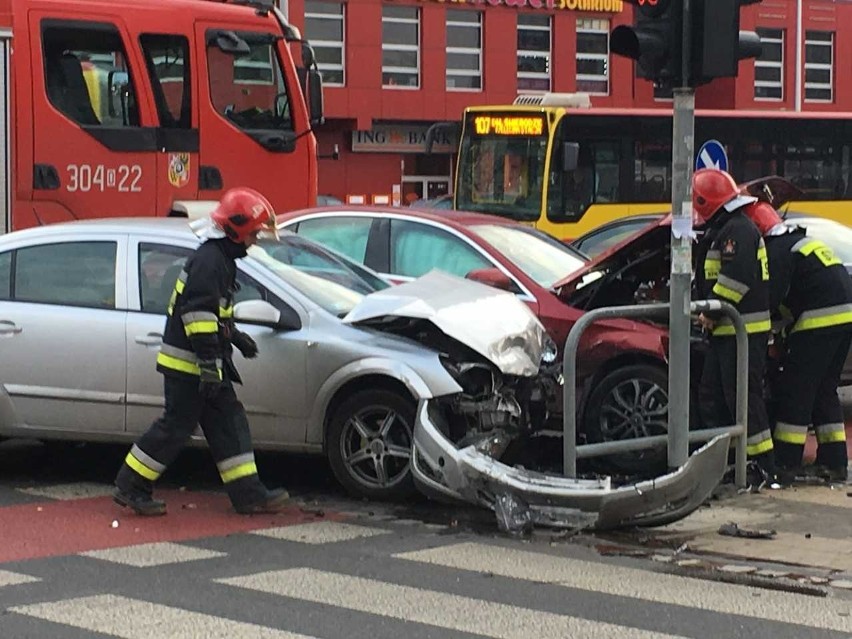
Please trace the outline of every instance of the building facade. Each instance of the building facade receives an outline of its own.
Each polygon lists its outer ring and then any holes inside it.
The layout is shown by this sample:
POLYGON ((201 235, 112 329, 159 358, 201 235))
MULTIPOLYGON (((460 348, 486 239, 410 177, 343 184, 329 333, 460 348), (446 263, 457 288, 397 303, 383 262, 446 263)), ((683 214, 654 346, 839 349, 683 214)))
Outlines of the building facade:
MULTIPOLYGON (((425 132, 432 123, 459 121, 464 107, 481 104, 511 104, 519 92, 589 92, 593 107, 671 108, 671 99, 634 74, 633 61, 610 54, 610 33, 616 26, 632 23, 632 6, 619 0, 283 0, 283 10, 314 46, 325 83, 326 122, 318 131, 320 154, 320 193, 364 203, 405 203, 412 198, 435 198, 450 191, 456 140, 438 136, 431 154, 424 153, 425 132)), ((765 0, 743 8, 741 29, 757 31, 764 43, 761 58, 740 63, 738 78, 718 80, 696 91, 697 108, 852 111, 852 75, 840 73, 839 62, 852 56, 852 0, 765 0)))

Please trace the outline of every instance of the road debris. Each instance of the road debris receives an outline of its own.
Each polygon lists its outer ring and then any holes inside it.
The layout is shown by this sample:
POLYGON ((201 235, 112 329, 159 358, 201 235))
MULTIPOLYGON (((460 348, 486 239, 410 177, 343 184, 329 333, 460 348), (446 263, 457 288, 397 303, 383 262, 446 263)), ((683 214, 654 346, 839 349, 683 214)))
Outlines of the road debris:
POLYGON ((776 535, 778 531, 767 529, 749 529, 739 527, 737 523, 733 522, 729 522, 719 527, 718 534, 726 536, 756 539, 773 539, 776 535))

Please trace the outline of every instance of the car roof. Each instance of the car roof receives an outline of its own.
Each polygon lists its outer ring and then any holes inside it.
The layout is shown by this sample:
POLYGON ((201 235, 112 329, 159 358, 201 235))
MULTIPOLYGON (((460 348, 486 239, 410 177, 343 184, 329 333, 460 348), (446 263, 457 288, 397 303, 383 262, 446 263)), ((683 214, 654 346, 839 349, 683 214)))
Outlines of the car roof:
MULTIPOLYGON (((54 223, 11 232, 6 234, 0 234, 0 241, 31 238, 62 236, 71 233, 84 233, 88 232, 141 234, 150 233, 181 238, 197 238, 189 225, 190 219, 179 217, 162 218, 148 217, 123 217, 119 218, 105 218, 78 220, 54 223)), ((288 236, 296 235, 285 230, 278 233, 288 236)))
POLYGON ((426 208, 392 207, 352 205, 340 205, 296 210, 278 215, 277 219, 279 224, 286 223, 294 218, 315 214, 328 213, 362 215, 391 215, 401 217, 408 217, 464 227, 479 224, 495 224, 511 226, 522 226, 520 223, 505 217, 481 213, 453 210, 445 210, 426 208))

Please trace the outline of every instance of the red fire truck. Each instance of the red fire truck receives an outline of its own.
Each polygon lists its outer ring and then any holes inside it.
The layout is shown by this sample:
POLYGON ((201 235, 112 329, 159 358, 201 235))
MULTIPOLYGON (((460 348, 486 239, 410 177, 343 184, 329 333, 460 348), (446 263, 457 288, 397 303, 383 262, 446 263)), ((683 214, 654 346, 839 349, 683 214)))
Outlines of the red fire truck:
POLYGON ((160 216, 189 213, 218 199, 224 189, 243 184, 262 191, 280 211, 315 205, 317 190, 317 151, 312 126, 322 121, 322 86, 310 46, 269 0, 159 0, 0 0, 0 144, 5 156, 0 165, 0 196, 4 200, 5 216, 0 216, 0 232, 73 219, 115 216, 160 216))

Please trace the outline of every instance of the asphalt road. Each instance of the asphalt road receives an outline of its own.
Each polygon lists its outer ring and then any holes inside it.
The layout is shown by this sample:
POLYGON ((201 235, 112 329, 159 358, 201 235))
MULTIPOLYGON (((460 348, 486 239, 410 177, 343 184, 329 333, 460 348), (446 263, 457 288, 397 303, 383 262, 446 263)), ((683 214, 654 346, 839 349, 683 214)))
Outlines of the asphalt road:
POLYGON ((186 451, 163 478, 161 491, 171 510, 165 518, 141 519, 120 510, 108 499, 109 485, 126 447, 19 444, 0 444, 0 638, 100 638, 279 637, 283 638, 574 637, 587 639, 625 637, 849 638, 852 634, 852 599, 842 593, 819 596, 685 577, 669 566, 632 558, 600 555, 595 546, 555 542, 552 538, 514 539, 497 534, 489 513, 424 504, 389 506, 346 499, 323 464, 314 459, 279 455, 258 456, 262 477, 271 485, 287 485, 298 502, 281 516, 240 517, 230 512, 206 451, 186 451))

